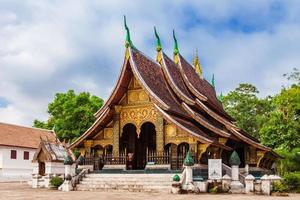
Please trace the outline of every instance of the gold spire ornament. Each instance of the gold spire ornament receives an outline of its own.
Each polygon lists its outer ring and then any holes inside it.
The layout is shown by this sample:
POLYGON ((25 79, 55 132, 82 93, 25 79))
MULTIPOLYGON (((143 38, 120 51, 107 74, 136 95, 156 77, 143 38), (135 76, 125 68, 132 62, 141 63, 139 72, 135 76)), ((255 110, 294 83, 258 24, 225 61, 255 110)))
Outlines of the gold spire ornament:
POLYGON ((196 54, 193 60, 193 65, 197 74, 198 74, 200 78, 203 78, 202 66, 201 66, 198 54, 198 50, 196 48, 196 54))

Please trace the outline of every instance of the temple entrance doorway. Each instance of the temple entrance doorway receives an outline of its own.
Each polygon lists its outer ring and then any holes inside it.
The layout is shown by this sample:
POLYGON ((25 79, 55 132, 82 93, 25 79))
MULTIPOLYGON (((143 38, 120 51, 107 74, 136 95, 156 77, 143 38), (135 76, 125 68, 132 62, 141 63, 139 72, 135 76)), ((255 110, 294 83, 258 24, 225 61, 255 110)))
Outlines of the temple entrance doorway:
POLYGON ((155 151, 156 147, 156 134, 155 127, 152 123, 148 122, 145 122, 141 127, 141 131, 138 138, 137 130, 135 126, 136 125, 130 124, 132 123, 127 124, 123 127, 121 139, 120 137, 120 152, 126 154, 126 169, 130 170, 133 169, 133 170, 138 169, 144 169, 146 165, 147 161, 147 153, 155 151))
POLYGON ((154 124, 153 124, 150 122, 145 122, 141 127, 141 131, 140 136, 138 140, 138 144, 137 147, 138 151, 137 158, 137 169, 144 169, 147 163, 147 154, 150 153, 152 154, 156 152, 156 133, 154 124))
POLYGON ((45 174, 45 162, 41 162, 37 163, 39 164, 39 175, 44 176, 45 174))

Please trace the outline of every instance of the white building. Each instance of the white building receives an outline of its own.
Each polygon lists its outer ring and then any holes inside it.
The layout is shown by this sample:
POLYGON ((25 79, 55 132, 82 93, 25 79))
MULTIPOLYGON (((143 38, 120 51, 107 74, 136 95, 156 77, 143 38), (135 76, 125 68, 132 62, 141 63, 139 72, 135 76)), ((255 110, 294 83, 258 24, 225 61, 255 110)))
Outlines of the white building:
POLYGON ((42 129, 32 128, 9 124, 4 123, 0 123, 0 182, 3 181, 30 180, 32 173, 33 169, 32 164, 32 160, 35 152, 39 146, 41 138, 45 140, 53 141, 53 143, 56 139, 55 133, 52 131, 42 129))

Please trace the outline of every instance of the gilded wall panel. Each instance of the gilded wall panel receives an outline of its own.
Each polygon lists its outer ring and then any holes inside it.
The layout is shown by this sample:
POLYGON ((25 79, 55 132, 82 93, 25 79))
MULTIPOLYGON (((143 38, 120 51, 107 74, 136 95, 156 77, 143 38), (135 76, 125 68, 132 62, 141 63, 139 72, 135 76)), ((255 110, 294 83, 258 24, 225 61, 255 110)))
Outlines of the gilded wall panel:
POLYGON ((127 124, 130 123, 134 124, 137 128, 138 130, 141 128, 142 124, 146 122, 150 122, 154 124, 157 128, 157 116, 158 114, 154 107, 151 104, 147 103, 147 104, 131 106, 124 106, 122 107, 120 115, 121 129, 127 124))

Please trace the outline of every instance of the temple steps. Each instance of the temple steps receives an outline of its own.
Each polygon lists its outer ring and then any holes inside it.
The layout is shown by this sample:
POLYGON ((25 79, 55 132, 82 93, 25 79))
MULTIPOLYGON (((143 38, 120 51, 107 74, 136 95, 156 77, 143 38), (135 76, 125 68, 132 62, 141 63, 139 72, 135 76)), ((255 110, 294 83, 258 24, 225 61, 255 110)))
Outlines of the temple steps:
POLYGON ((87 174, 80 183, 77 185, 76 189, 82 191, 87 191, 100 190, 104 191, 117 190, 123 191, 140 192, 159 192, 170 193, 171 189, 172 180, 173 174, 87 174))

